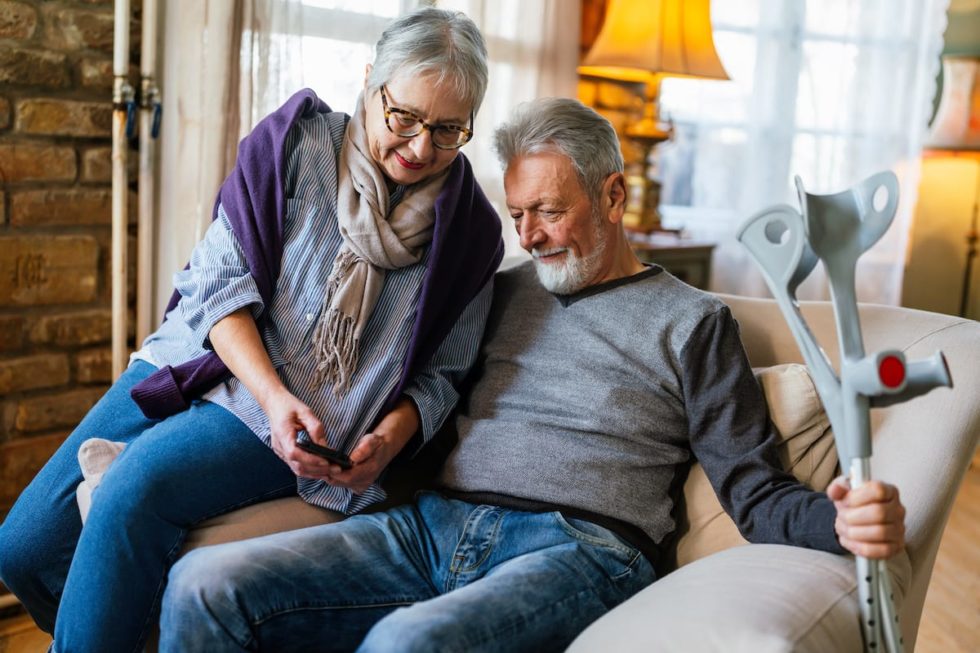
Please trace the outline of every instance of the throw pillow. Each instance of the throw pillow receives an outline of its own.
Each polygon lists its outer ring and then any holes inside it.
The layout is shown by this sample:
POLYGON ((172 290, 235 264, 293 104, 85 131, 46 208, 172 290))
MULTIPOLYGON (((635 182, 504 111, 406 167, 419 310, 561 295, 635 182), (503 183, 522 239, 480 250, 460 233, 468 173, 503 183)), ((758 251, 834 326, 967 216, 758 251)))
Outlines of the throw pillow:
MULTIPOLYGON (((784 364, 756 370, 756 376, 761 385, 766 398, 770 417, 780 437, 779 455, 783 467, 808 487, 824 491, 837 473, 838 462, 831 427, 806 366, 799 364, 784 364)), ((747 543, 732 520, 722 508, 701 466, 697 464, 692 467, 684 487, 686 523, 677 525, 682 533, 677 543, 676 560, 678 567, 721 550, 747 543)))

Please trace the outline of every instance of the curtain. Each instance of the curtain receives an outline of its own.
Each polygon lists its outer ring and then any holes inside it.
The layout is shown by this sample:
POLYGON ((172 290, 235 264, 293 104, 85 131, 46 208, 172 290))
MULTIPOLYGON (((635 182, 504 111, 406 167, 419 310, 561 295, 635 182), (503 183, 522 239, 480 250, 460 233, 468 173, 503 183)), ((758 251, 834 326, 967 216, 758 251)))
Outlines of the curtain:
MULTIPOLYGON (((664 179, 663 212, 667 226, 683 227, 695 238, 716 242, 711 289, 735 294, 766 295, 767 289, 753 261, 734 238, 735 231, 749 216, 773 204, 786 203, 799 208, 793 178, 799 174, 808 193, 836 193, 883 169, 891 169, 900 177, 900 202, 894 222, 885 237, 859 260, 857 297, 862 301, 899 304, 911 221, 919 178, 919 157, 932 106, 948 0, 716 0, 711 4, 716 47, 732 81, 724 82, 667 79, 662 86, 662 111, 675 122, 676 139, 657 148, 664 179)), ((800 288, 800 298, 829 298, 826 278, 820 266, 800 288)))
POLYGON ((238 121, 227 119, 237 108, 237 87, 238 54, 243 17, 242 3, 224 0, 179 0, 163 3, 163 36, 164 52, 161 82, 163 109, 160 140, 160 175, 155 263, 155 288, 153 325, 162 321, 162 311, 172 291, 172 273, 184 266, 195 243, 200 239, 210 222, 215 193, 234 160, 238 121))
MULTIPOLYGON (((185 265, 192 249, 210 224, 215 193, 233 165, 239 140, 260 120, 300 88, 311 86, 333 109, 351 112, 364 81, 365 66, 373 60, 373 45, 392 18, 423 3, 418 0, 177 0, 165 3, 164 66, 161 78, 164 114, 161 136, 161 173, 154 305, 158 309, 153 322, 159 322, 172 289, 171 275, 185 265)), ((503 121, 517 103, 545 95, 575 96, 580 0, 452 0, 433 4, 467 13, 478 25, 487 40, 490 57, 490 85, 476 124, 474 140, 463 149, 472 162, 478 179, 501 216, 506 214, 500 169, 491 148, 493 127, 503 121)), ((504 231, 509 256, 521 252, 509 220, 504 231)))

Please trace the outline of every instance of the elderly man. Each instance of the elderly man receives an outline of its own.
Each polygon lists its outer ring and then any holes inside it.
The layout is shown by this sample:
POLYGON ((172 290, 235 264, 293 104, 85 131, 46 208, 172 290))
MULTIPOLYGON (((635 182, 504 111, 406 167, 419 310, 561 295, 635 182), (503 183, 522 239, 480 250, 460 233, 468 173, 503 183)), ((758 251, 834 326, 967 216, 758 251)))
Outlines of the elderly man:
MULTIPOLYGON (((658 267, 645 267, 632 253, 621 225, 626 194, 619 144, 609 122, 574 100, 548 99, 526 106, 495 135, 503 166, 508 207, 522 243, 534 261, 497 275, 493 306, 474 383, 456 421, 459 440, 438 477, 434 491, 420 493, 414 503, 339 523, 194 551, 174 568, 163 611, 161 648, 165 651, 326 650, 401 651, 560 651, 591 622, 655 580, 654 566, 675 526, 673 510, 680 484, 694 456, 701 462, 726 509, 748 539, 887 558, 904 546, 903 510, 894 487, 877 482, 853 491, 836 482, 828 495, 808 490, 778 468, 774 434, 728 309, 719 300, 683 284, 658 267)), ((342 484, 347 473, 337 469, 334 478, 342 484)))

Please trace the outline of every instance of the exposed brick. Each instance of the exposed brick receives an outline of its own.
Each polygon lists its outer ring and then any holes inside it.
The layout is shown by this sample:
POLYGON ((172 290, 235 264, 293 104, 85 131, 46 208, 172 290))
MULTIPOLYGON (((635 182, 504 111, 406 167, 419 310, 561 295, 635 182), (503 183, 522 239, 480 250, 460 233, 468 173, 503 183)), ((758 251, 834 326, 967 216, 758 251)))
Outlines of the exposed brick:
POLYGON ((73 147, 30 144, 0 144, 0 182, 39 181, 74 181, 77 171, 75 152, 73 147))
POLYGON ((14 433, 14 423, 16 415, 16 401, 9 401, 5 403, 0 401, 0 443, 4 440, 8 434, 14 433))
POLYGON ((7 511, 22 491, 67 437, 67 431, 52 434, 19 439, 0 445, 0 507, 7 511))
POLYGON ((111 182, 112 175, 111 152, 111 147, 98 147, 84 150, 81 154, 81 181, 86 182, 111 182))
POLYGON ((52 344, 62 346, 80 346, 109 342, 111 335, 111 310, 105 309, 98 309, 72 313, 47 316, 39 318, 31 330, 30 337, 32 343, 39 344, 52 344))
POLYGON ((111 348, 94 348, 79 352, 76 358, 76 380, 80 383, 99 383, 108 384, 112 381, 111 358, 111 348))
POLYGON ((37 11, 29 5, 22 2, 16 2, 5 0, 0 0, 0 37, 4 38, 27 39, 33 35, 37 25, 37 11))
POLYGON ((72 189, 43 190, 12 192, 10 200, 10 222, 12 226, 94 225, 111 223, 111 189, 72 189))
POLYGON ((114 75, 113 74, 113 61, 110 59, 83 59, 78 66, 78 76, 83 87, 110 90, 113 88, 114 75))
POLYGON ((70 76, 66 55, 60 53, 16 48, 0 48, 0 84, 9 84, 54 87, 62 88, 70 85, 70 76))
POLYGON ((62 235, 58 236, 0 236, 0 305, 11 306, 23 306, 65 303, 86 303, 95 300, 98 271, 98 243, 94 237, 85 235, 62 235))
POLYGON ((95 10, 55 7, 45 7, 45 37, 47 45, 56 49, 72 50, 95 49, 108 53, 112 52, 114 14, 108 10, 95 10))
POLYGON ((41 354, 30 356, 0 360, 0 395, 23 391, 60 386, 66 384, 69 379, 69 368, 67 354, 41 354))
POLYGON ((14 426, 19 431, 32 432, 48 430, 61 427, 74 428, 105 392, 107 388, 100 387, 96 388, 87 388, 21 400, 18 404, 14 426))
POLYGON ((18 131, 29 134, 89 137, 106 137, 111 135, 112 117, 112 107, 109 101, 97 103, 47 99, 32 99, 17 102, 15 126, 18 131))
POLYGON ((0 316, 0 352, 8 352, 17 350, 21 348, 24 340, 25 322, 25 318, 21 316, 0 316))
MULTIPOLYGON (((111 147, 95 147, 82 151, 81 158, 82 162, 81 181, 88 183, 111 183, 112 173, 111 147)), ((127 153, 127 168, 130 181, 135 181, 138 175, 139 167, 139 153, 130 149, 127 153)), ((136 192, 130 192, 130 205, 135 206, 136 192)))
POLYGON ((0 129, 7 129, 10 125, 10 102, 6 98, 0 97, 0 129))

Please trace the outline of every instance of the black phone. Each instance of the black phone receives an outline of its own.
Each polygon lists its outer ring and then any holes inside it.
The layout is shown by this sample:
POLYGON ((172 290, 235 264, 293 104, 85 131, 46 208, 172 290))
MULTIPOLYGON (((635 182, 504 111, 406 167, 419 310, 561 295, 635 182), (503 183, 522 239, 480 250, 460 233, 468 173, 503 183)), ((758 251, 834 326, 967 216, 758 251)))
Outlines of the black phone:
POLYGON ((342 469, 347 470, 352 468, 353 463, 347 455, 339 451, 318 445, 310 439, 309 434, 304 430, 297 431, 296 443, 297 447, 304 451, 318 456, 334 464, 339 465, 342 469))

